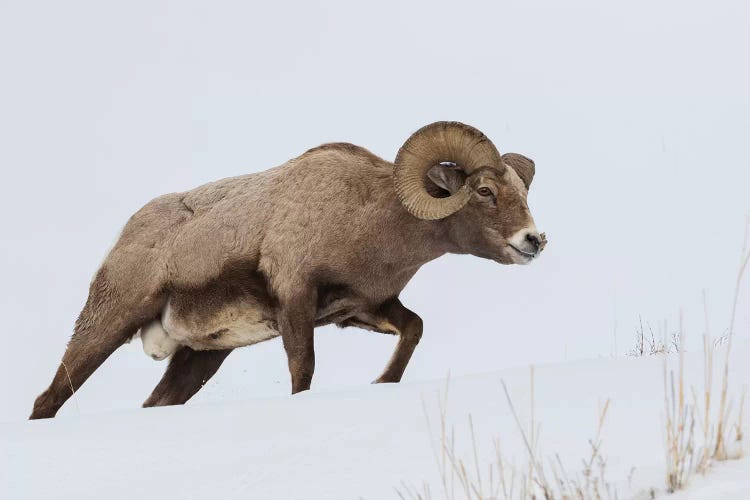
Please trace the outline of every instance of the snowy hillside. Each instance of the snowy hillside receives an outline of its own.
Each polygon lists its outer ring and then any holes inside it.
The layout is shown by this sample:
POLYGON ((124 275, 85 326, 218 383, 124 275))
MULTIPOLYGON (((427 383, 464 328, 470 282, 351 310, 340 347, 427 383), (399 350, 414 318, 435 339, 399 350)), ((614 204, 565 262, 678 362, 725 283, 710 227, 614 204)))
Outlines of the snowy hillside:
MULTIPOLYGON (((347 391, 303 393, 297 396, 250 400, 240 403, 189 404, 181 407, 126 411, 94 416, 70 416, 53 420, 3 424, 0 428, 0 498, 145 498, 382 499, 399 497, 393 487, 416 486, 427 480, 433 492, 440 492, 440 478, 432 449, 439 439, 437 394, 445 390, 445 381, 393 385, 365 386, 347 391), (423 410, 423 401, 433 425, 430 432, 423 410)), ((596 432, 598 412, 608 397, 611 403, 602 431, 602 454, 606 459, 605 478, 622 498, 648 494, 651 488, 664 491, 664 409, 662 357, 652 356, 641 358, 603 359, 535 367, 535 418, 540 424, 540 456, 558 456, 572 477, 581 470, 581 460, 591 454, 588 441, 596 432)), ((530 419, 529 372, 528 367, 451 379, 448 391, 448 418, 456 433, 456 452, 471 463, 468 415, 472 415, 483 472, 493 457, 492 437, 499 438, 503 456, 523 469, 527 463, 521 437, 500 386, 505 381, 522 424, 530 419)), ((719 498, 749 498, 750 460, 719 463, 706 477, 697 477, 690 495, 676 498, 719 498)), ((701 391, 703 371, 702 354, 685 355, 687 381, 701 391)), ((750 364, 732 363, 731 388, 750 382, 750 364)), ((750 344, 734 345, 732 360, 744 360, 750 358, 750 344)))

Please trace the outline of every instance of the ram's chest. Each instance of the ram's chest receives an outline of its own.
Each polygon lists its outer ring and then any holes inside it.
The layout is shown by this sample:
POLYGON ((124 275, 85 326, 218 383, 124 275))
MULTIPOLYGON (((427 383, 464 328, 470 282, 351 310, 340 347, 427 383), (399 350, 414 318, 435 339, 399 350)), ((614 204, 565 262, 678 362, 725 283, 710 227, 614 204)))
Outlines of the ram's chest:
POLYGON ((396 269, 386 265, 377 267, 362 267, 362 274, 355 276, 350 287, 355 295, 366 299, 370 304, 377 305, 385 301, 398 296, 409 281, 414 275, 417 269, 396 269))

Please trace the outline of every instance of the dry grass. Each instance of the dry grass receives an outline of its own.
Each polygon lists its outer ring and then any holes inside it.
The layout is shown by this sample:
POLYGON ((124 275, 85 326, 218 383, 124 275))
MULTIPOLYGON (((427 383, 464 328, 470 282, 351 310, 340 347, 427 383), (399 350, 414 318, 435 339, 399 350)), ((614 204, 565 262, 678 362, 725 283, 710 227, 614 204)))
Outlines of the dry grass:
MULTIPOLYGON (((679 363, 676 388, 674 370, 667 370, 667 358, 664 359, 664 394, 666 414, 665 427, 665 445, 667 469, 666 480, 667 491, 671 492, 684 488, 693 473, 706 473, 715 462, 742 457, 742 452, 745 387, 740 397, 736 419, 731 424, 733 399, 730 395, 729 384, 729 365, 740 287, 750 259, 750 253, 747 249, 748 228, 750 223, 748 219, 744 239, 726 342, 718 408, 714 408, 713 385, 714 350, 725 342, 711 342, 705 291, 703 295, 705 322, 703 341, 704 382, 702 399, 692 387, 693 403, 685 401, 684 363, 682 345, 679 350, 679 363), (700 423, 701 441, 696 441, 695 424, 700 423)), ((684 341, 681 314, 679 338, 684 341)))
MULTIPOLYGON (((674 371, 667 371, 667 358, 664 358, 663 373, 665 412, 666 418, 665 422, 666 477, 667 491, 672 492, 684 486, 689 476, 694 470, 696 452, 694 434, 696 421, 695 416, 695 406, 686 402, 685 397, 684 368, 684 350, 679 348, 679 367, 677 389, 675 386, 674 371)), ((682 315, 680 315, 680 333, 682 333, 682 315)))
MULTIPOLYGON (((728 378, 730 355, 735 325, 737 306, 739 299, 739 294, 741 285, 745 271, 750 260, 750 251, 747 250, 748 232, 750 229, 750 216, 745 227, 745 231, 739 269, 735 286, 735 291, 730 320, 728 339, 725 355, 721 394, 720 398, 718 424, 716 437, 717 439, 714 451, 714 458, 718 460, 725 460, 731 457, 727 448, 727 440, 724 432, 728 425, 728 415, 729 411, 728 404, 731 406, 731 402, 728 403, 728 378)), ((741 401, 744 403, 744 393, 741 401)), ((741 429, 738 435, 742 436, 741 429)), ((741 409, 738 415, 742 415, 741 409)))
POLYGON ((639 317, 639 326, 636 330, 636 344, 626 355, 636 357, 642 357, 648 355, 655 355, 679 353, 681 344, 680 332, 673 332, 669 337, 669 341, 662 339, 666 337, 667 327, 664 323, 663 330, 662 338, 656 336, 651 325, 647 323, 644 328, 643 319, 639 317))
POLYGON ((75 405, 76 412, 80 412, 80 410, 77 399, 76 391, 72 383, 72 381, 67 367, 65 363, 61 362, 62 365, 65 371, 68 383, 71 390, 72 394, 71 396, 75 405))
MULTIPOLYGON (((595 437, 589 441, 591 453, 582 459, 582 469, 574 476, 569 475, 557 453, 545 463, 540 457, 538 440, 540 425, 535 419, 534 404, 534 371, 533 366, 530 370, 530 415, 527 432, 522 424, 504 381, 502 383, 504 394, 521 436, 527 453, 526 461, 520 467, 504 458, 499 438, 494 440, 494 458, 486 464, 480 464, 475 431, 472 416, 468 417, 472 453, 468 462, 457 454, 454 428, 448 428, 447 417, 448 381, 443 394, 438 395, 439 424, 439 449, 433 449, 441 480, 441 497, 447 500, 538 499, 557 499, 596 500, 617 498, 615 490, 605 478, 606 460, 601 451, 603 429, 609 405, 608 399, 600 410, 595 437)), ((402 482, 401 488, 397 488, 396 492, 402 500, 431 500, 435 498, 429 485, 424 482, 421 488, 410 487, 402 482)), ((429 414, 425 406, 425 415, 431 429, 429 414)))

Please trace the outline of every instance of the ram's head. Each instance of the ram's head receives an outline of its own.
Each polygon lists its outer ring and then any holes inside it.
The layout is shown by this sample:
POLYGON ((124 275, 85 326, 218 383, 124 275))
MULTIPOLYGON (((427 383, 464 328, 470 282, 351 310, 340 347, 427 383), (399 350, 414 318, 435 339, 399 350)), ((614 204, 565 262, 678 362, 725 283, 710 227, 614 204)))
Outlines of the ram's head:
POLYGON ((545 236, 537 231, 527 204, 527 194, 535 172, 534 162, 525 156, 512 153, 501 155, 489 139, 476 128, 457 122, 436 122, 421 129, 410 137, 399 151, 395 161, 394 177, 397 194, 407 210, 415 217, 428 220, 444 219, 449 231, 451 241, 457 246, 458 251, 492 259, 505 264, 527 264, 540 254, 547 242, 545 236))

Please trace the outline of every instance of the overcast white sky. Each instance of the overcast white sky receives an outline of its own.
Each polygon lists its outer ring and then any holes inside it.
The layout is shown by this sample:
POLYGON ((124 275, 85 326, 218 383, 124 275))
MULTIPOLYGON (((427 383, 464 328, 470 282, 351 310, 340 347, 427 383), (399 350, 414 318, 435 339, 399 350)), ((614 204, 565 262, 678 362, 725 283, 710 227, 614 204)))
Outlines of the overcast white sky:
MULTIPOLYGON (((0 369, 0 421, 26 418, 35 396, 50 382, 87 293, 88 283, 127 218, 151 198, 221 178, 270 168, 320 143, 333 140, 355 142, 390 160, 411 132, 435 119, 462 120, 483 130, 501 150, 525 153, 538 163, 529 201, 538 226, 551 240, 542 258, 528 267, 506 267, 467 256, 448 256, 424 267, 402 294, 403 301, 425 319, 425 334, 404 379, 415 380, 510 366, 625 353, 632 347, 639 316, 655 326, 666 320, 673 326, 682 306, 689 336, 697 340, 703 329, 701 289, 707 289, 713 334, 726 329, 745 216, 750 212, 750 65, 750 10, 744 2, 550 1, 481 2, 164 2, 0 2, 0 228, 0 312, 3 322, 0 369)), ((120 349, 61 412, 70 415, 136 407, 145 399, 166 365, 146 358, 138 342, 120 349)), ((366 331, 319 329, 315 389, 368 384, 384 366, 396 339, 366 331)), ((287 394, 289 381, 280 341, 236 351, 196 401, 203 402, 287 394)), ((745 285, 736 334, 750 337, 750 285, 745 285)))

